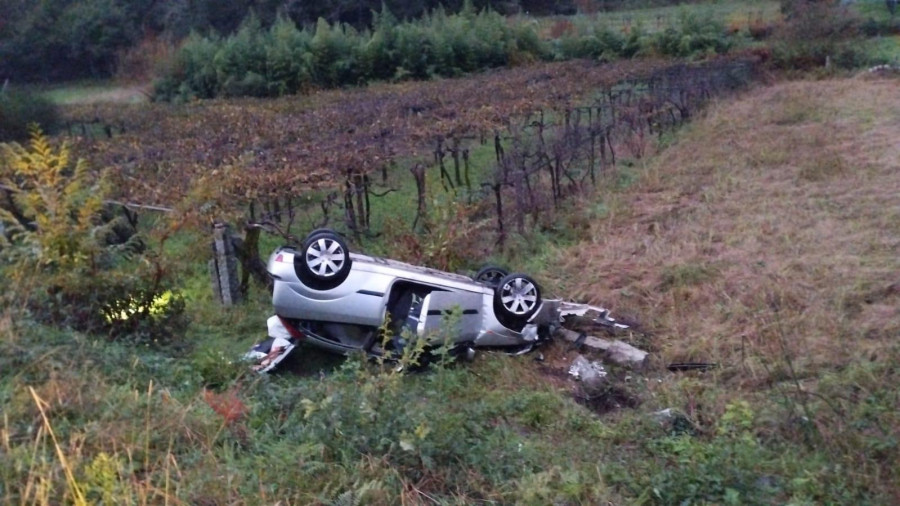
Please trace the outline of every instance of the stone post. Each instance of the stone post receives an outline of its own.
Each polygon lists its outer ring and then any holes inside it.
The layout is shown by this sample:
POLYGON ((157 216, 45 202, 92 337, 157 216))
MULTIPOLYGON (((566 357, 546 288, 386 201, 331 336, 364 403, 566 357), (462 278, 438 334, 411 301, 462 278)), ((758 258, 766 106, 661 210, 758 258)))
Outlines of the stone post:
POLYGON ((238 260, 231 239, 230 227, 223 223, 216 223, 214 227, 213 258, 209 263, 209 268, 213 289, 217 298, 224 306, 229 307, 241 301, 240 283, 238 277, 238 260))

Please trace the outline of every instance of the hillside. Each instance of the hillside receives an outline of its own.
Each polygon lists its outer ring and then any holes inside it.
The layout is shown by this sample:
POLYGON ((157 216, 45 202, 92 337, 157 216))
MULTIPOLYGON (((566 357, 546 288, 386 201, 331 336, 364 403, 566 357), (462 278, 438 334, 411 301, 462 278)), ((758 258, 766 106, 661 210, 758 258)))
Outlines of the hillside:
POLYGON ((890 343, 899 330, 900 218, 898 158, 900 154, 900 103, 896 80, 871 79, 864 75, 853 79, 793 82, 758 88, 733 103, 721 103, 710 109, 705 119, 688 127, 663 154, 637 169, 639 180, 629 191, 609 196, 607 216, 592 227, 593 239, 562 253, 567 268, 560 271, 559 283, 573 296, 614 302, 614 306, 635 313, 658 336, 655 345, 667 361, 704 360, 737 366, 750 367, 739 379, 750 380, 768 377, 757 361, 777 368, 785 354, 795 357, 798 374, 808 375, 844 364, 890 343), (592 282, 572 274, 586 270, 600 274, 602 289, 592 282))

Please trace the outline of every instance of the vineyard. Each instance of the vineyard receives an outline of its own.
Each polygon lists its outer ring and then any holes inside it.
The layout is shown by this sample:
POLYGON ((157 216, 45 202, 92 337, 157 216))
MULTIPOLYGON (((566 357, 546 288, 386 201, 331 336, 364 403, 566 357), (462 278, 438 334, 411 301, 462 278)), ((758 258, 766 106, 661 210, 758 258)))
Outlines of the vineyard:
POLYGON ((537 66, 448 81, 387 85, 346 92, 326 92, 271 101, 249 100, 197 103, 178 107, 163 104, 75 108, 70 114, 69 130, 81 154, 112 170, 120 200, 147 205, 199 207, 244 221, 269 222, 288 234, 301 233, 294 225, 338 227, 360 239, 380 233, 372 218, 382 200, 395 193, 406 195, 415 207, 399 214, 408 230, 427 228, 429 206, 437 197, 458 201, 472 208, 470 215, 492 215, 490 228, 501 249, 509 234, 526 235, 530 229, 547 225, 547 219, 567 198, 587 192, 623 160, 637 160, 651 152, 659 139, 688 120, 710 98, 738 89, 755 78, 753 60, 726 59, 702 64, 667 64, 647 60, 601 64, 584 61, 537 66))

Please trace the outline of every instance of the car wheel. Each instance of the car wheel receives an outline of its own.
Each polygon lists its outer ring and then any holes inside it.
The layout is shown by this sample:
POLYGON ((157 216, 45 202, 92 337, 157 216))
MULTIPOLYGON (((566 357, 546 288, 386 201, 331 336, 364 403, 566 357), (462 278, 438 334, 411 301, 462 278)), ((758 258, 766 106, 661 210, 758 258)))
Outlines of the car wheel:
POLYGON ((540 289, 537 283, 531 277, 524 274, 514 273, 502 278, 495 289, 495 310, 501 319, 501 323, 510 322, 516 327, 524 326, 527 321, 540 307, 541 299, 540 289))
POLYGON ((301 281, 311 288, 321 290, 331 289, 341 284, 349 274, 351 266, 351 261, 348 248, 345 241, 335 232, 328 230, 316 230, 305 238, 300 255, 295 256, 295 269, 301 281))
POLYGON ((498 286, 498 285, 503 278, 509 274, 507 270, 501 267, 493 265, 486 265, 477 272, 473 278, 477 282, 493 288, 498 286))

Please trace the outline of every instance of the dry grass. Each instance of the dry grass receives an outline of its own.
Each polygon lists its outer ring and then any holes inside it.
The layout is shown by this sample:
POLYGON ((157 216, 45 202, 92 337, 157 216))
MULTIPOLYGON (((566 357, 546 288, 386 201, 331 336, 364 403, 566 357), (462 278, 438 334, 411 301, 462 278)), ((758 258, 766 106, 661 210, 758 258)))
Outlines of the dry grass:
POLYGON ((652 344, 665 361, 708 360, 731 366, 742 384, 783 379, 790 364, 802 378, 822 368, 843 365, 853 356, 872 353, 900 332, 900 137, 900 97, 897 80, 845 79, 828 81, 783 83, 753 91, 736 100, 714 106, 683 133, 676 144, 648 163, 639 182, 624 193, 609 195, 609 218, 593 226, 593 238, 564 252, 567 267, 560 275, 576 281, 564 281, 571 296, 608 304, 621 314, 635 314, 652 333, 652 344), (596 276, 574 275, 589 271, 596 276))

